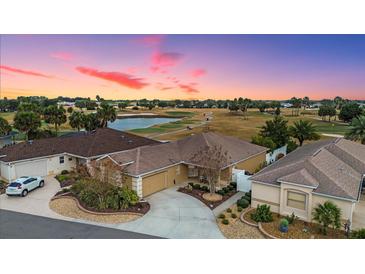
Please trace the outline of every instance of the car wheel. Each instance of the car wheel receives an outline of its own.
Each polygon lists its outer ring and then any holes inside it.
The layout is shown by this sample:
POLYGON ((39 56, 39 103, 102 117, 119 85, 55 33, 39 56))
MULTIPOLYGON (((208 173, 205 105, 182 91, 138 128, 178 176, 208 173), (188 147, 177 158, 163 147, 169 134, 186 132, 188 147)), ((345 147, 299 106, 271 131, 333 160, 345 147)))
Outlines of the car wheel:
POLYGON ((39 187, 43 187, 44 185, 44 181, 42 180, 41 182, 40 180, 39 187))
POLYGON ((22 191, 21 196, 23 197, 27 196, 28 192, 29 191, 25 189, 25 190, 22 191))

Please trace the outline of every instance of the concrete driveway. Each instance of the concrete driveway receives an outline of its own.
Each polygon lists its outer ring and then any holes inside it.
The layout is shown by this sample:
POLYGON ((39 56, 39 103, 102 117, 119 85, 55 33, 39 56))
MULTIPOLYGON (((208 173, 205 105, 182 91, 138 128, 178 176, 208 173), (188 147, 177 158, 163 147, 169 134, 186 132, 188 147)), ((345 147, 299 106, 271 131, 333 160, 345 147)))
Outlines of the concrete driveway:
POLYGON ((45 178, 45 186, 29 193, 27 197, 9 197, 6 195, 0 195, 0 209, 24 213, 46 217, 102 226, 126 230, 166 238, 197 238, 201 239, 210 238, 224 238, 219 229, 216 223, 214 213, 205 205, 195 198, 183 193, 177 192, 175 187, 161 191, 152 195, 147 198, 151 206, 150 211, 143 217, 133 222, 117 224, 107 224, 95 223, 78 219, 74 219, 62 216, 52 211, 49 207, 49 201, 60 189, 58 181, 54 178, 50 176, 45 178))
POLYGON ((224 238, 216 223, 214 214, 208 207, 198 200, 188 195, 176 191, 176 186, 156 193, 148 197, 147 198, 151 206, 150 210, 144 217, 129 223, 115 225, 116 228, 168 238, 178 238, 176 239, 189 238, 202 239, 213 238, 217 239, 224 238))
MULTIPOLYGON (((25 197, 13 196, 9 197, 6 195, 0 195, 0 209, 1 209, 41 216, 55 218, 60 218, 61 216, 57 214, 50 209, 48 204, 50 200, 60 189, 58 181, 52 176, 45 177, 45 184, 43 188, 38 188, 32 191, 25 197)), ((62 219, 67 219, 66 217, 62 219)))
POLYGON ((365 194, 364 194, 362 195, 361 195, 359 203, 356 204, 355 209, 353 215, 352 225, 352 229, 358 229, 365 228, 365 194))

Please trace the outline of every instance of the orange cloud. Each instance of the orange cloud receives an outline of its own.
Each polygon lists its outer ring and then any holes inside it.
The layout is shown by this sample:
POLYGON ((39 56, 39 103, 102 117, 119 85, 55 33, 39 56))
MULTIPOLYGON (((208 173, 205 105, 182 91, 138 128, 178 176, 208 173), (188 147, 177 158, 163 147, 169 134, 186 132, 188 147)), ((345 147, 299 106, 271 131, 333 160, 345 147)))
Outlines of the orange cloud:
POLYGON ((197 78, 205 75, 207 72, 205 69, 196 69, 192 71, 191 72, 191 76, 195 78, 197 78))
POLYGON ((174 52, 157 52, 152 55, 152 62, 153 66, 160 67, 170 67, 175 66, 180 62, 183 57, 183 54, 174 52))
POLYGON ((27 75, 40 77, 49 78, 53 78, 53 76, 44 74, 39 72, 29 70, 25 70, 8 66, 6 66, 0 65, 0 69, 1 69, 17 73, 27 75))
POLYGON ((55 52, 50 54, 51 57, 57 59, 64 61, 70 61, 74 59, 74 55, 70 53, 66 52, 55 52))
POLYGON ((96 69, 92 68, 84 67, 76 67, 76 70, 83 74, 98 78, 117 83, 122 86, 124 86, 133 89, 140 89, 148 85, 148 84, 142 81, 145 79, 134 77, 128 74, 117 72, 110 72, 100 71, 96 69))
POLYGON ((199 93, 199 92, 195 87, 196 84, 194 83, 190 83, 192 84, 180 84, 179 86, 182 91, 189 94, 194 93, 199 93))

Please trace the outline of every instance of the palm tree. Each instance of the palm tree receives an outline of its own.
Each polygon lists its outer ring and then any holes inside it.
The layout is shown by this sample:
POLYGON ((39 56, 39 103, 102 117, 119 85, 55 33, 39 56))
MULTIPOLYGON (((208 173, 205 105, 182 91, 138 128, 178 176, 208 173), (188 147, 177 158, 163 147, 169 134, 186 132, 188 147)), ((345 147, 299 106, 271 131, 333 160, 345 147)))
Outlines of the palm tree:
POLYGON ((69 122, 71 127, 73 128, 77 128, 77 129, 79 132, 81 128, 84 127, 85 121, 85 114, 84 116, 83 112, 78 111, 74 111, 69 117, 69 122))
POLYGON ((289 133, 292 137, 297 138, 301 147, 302 145, 305 140, 318 140, 320 137, 316 131, 316 129, 311 122, 304 120, 298 120, 300 121, 295 121, 293 125, 289 127, 289 133))
POLYGON ((91 131, 96 129, 96 128, 100 127, 100 121, 98 115, 95 113, 89 113, 91 114, 84 115, 84 126, 87 131, 91 131))
POLYGON ((277 148, 281 147, 287 144, 290 138, 289 136, 287 123, 289 122, 282 117, 280 116, 275 115, 274 119, 266 121, 264 127, 263 125, 259 134, 263 137, 268 137, 275 143, 276 147, 277 148))
POLYGON ((0 136, 4 136, 8 135, 11 130, 11 126, 9 124, 7 120, 2 117, 0 117, 0 136))
POLYGON ((322 225, 321 231, 325 236, 327 233, 329 225, 330 226, 335 229, 336 227, 336 229, 340 228, 341 224, 341 209, 331 201, 327 201, 322 205, 323 204, 318 204, 318 206, 313 209, 313 220, 317 221, 318 223, 322 225))
POLYGON ((54 124, 55 126, 56 134, 58 131, 58 126, 59 126, 67 121, 67 117, 65 113, 66 113, 65 109, 61 106, 62 107, 58 107, 57 105, 50 105, 52 106, 48 106, 44 111, 44 118, 45 122, 54 124))
POLYGON ((349 132, 346 133, 346 138, 352 140, 356 141, 360 141, 363 144, 365 144, 365 115, 363 115, 356 118, 353 118, 349 128, 349 132))
POLYGON ((15 115, 14 122, 14 127, 20 131, 24 132, 26 135, 26 140, 28 140, 30 131, 36 131, 41 125, 41 120, 39 115, 33 112, 20 111, 15 115))
POLYGON ((100 126, 103 127, 107 127, 108 123, 108 121, 110 121, 112 122, 116 120, 117 114, 116 116, 116 111, 114 107, 104 102, 102 102, 99 109, 97 110, 97 114, 101 122, 100 126))

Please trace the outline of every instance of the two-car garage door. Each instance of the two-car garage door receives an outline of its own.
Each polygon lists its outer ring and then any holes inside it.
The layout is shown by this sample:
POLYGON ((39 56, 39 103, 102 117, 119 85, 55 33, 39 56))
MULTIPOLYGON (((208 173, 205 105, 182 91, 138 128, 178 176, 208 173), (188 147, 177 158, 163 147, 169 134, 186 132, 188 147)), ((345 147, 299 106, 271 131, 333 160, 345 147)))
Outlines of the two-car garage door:
POLYGON ((166 188, 167 182, 167 172, 165 171, 160 173, 159 173, 143 178, 142 183, 142 191, 143 197, 145 197, 154 193, 162 190, 166 188))
POLYGON ((47 174, 47 160, 45 159, 46 160, 32 161, 21 163, 17 163, 15 166, 15 172, 16 178, 18 178, 22 176, 46 176, 47 174))

